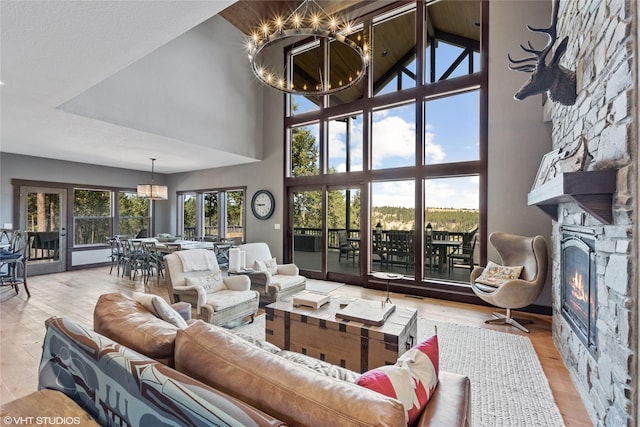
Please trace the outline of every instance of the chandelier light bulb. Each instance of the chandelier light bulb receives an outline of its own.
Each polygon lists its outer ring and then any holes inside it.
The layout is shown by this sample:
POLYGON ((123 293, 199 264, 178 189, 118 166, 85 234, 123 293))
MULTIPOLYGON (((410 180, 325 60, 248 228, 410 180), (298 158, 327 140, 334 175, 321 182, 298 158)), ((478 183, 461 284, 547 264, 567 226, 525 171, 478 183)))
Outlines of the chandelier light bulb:
POLYGON ((282 18, 283 17, 278 16, 275 21, 275 26, 278 32, 282 32, 284 26, 284 22, 282 18))
POLYGON ((339 24, 337 18, 333 17, 331 17, 330 21, 329 26, 332 32, 335 32, 338 28, 339 24))
POLYGON ((305 0, 287 17, 275 16, 266 21, 262 21, 251 34, 247 43, 248 57, 253 72, 258 79, 268 86, 288 93, 306 96, 322 96, 346 89, 358 83, 366 72, 369 60, 368 47, 365 42, 364 47, 360 46, 362 38, 361 32, 354 36, 360 41, 356 43, 348 37, 353 34, 354 24, 335 16, 329 16, 315 0, 305 0), (292 81, 300 65, 291 59, 287 60, 288 65, 283 69, 271 68, 264 65, 272 63, 270 48, 279 49, 288 44, 298 49, 301 36, 304 43, 336 43, 341 44, 352 51, 349 55, 354 56, 339 66, 346 66, 352 62, 351 69, 336 71, 330 69, 328 73, 312 74, 307 78, 303 78, 296 87, 292 81), (330 84, 329 78, 334 78, 334 85, 330 84), (349 75, 347 83, 345 75, 349 75))
POLYGON ((313 14, 315 15, 312 15, 311 20, 313 28, 316 30, 319 28, 320 22, 320 18, 317 14, 313 14))

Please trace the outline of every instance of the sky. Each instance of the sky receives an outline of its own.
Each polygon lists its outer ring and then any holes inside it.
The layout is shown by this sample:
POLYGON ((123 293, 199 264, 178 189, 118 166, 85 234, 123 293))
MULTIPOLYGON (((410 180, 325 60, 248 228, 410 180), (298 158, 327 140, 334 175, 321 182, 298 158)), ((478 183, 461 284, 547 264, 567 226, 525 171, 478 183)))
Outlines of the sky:
MULTIPOLYGON (((479 160, 479 90, 425 101, 425 164, 435 164, 474 160, 479 160)), ((416 128, 415 105, 411 103, 372 112, 372 168, 380 169, 415 165, 415 136, 416 128)), ((429 179, 425 185, 425 199, 427 207, 473 209, 479 209, 479 178, 475 177, 429 179)), ((414 183, 394 181, 373 185, 372 206, 415 207, 414 183)), ((346 171, 346 157, 347 143, 346 126, 343 122, 330 121, 328 138, 329 167, 341 172, 346 171)), ((363 120, 359 114, 352 122, 350 150, 352 171, 362 170, 363 120)), ((457 47, 439 43, 437 64, 451 64, 460 51, 457 47)), ((295 101, 298 105, 298 113, 318 108, 301 96, 296 96, 295 101)), ((466 73, 467 62, 463 61, 452 77, 466 73)), ((318 139, 318 127, 316 123, 307 128, 318 139)), ((387 93, 397 84, 393 81, 379 92, 387 93)), ((446 67, 439 66, 437 71, 440 75, 446 67)), ((416 68, 413 62, 408 68, 416 68)))

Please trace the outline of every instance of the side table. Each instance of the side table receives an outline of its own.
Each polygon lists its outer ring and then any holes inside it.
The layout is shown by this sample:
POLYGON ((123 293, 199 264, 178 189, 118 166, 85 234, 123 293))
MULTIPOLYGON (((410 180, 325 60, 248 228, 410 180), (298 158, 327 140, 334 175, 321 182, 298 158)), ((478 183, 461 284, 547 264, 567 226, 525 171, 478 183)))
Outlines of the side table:
POLYGON ((395 273, 379 272, 375 272, 371 275, 374 277, 379 279, 386 280, 386 290, 387 294, 385 302, 388 303, 392 303, 389 296, 389 289, 390 281, 392 280, 399 279, 403 277, 403 275, 395 273))

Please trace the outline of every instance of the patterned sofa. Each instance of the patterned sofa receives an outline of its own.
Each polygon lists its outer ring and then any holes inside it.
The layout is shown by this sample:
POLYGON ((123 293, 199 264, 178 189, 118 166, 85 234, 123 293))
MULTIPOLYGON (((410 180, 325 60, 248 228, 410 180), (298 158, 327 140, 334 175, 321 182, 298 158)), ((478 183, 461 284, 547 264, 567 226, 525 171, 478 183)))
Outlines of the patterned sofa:
POLYGON ((39 389, 58 390, 73 400, 102 425, 157 426, 161 425, 202 426, 275 426, 284 424, 244 403, 187 376, 159 362, 144 356, 97 333, 82 327, 66 319, 53 317, 46 321, 47 330, 44 342, 39 377, 39 389))
MULTIPOLYGON (((263 425, 330 426, 406 426, 404 407, 399 401, 354 384, 359 374, 305 355, 281 350, 274 346, 199 320, 190 322, 182 329, 158 319, 141 304, 126 296, 115 293, 101 296, 94 309, 94 332, 67 320, 55 317, 48 320, 39 377, 39 391, 59 390, 101 425, 117 425, 154 426, 158 425, 257 426, 263 425), (175 369, 163 364, 159 360, 172 364, 175 369)), ((470 386, 468 377, 441 371, 438 387, 416 425, 466 427, 470 425, 470 386)))

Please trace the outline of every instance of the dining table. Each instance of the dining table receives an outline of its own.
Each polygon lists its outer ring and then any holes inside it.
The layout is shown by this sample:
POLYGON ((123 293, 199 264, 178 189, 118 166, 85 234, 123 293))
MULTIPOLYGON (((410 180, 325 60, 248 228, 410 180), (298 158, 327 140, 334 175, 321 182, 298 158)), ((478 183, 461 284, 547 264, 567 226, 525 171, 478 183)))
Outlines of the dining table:
POLYGON ((461 246, 463 242, 458 240, 440 239, 435 239, 431 241, 432 248, 433 247, 437 253, 438 261, 438 265, 439 271, 443 271, 445 265, 448 265, 447 260, 449 252, 451 248, 455 248, 461 246))
POLYGON ((199 249, 205 249, 214 250, 218 247, 224 247, 230 244, 223 242, 214 242, 202 241, 184 240, 178 239, 169 241, 159 240, 156 238, 141 238, 137 239, 130 239, 131 241, 146 242, 151 242, 155 243, 156 247, 159 251, 164 252, 168 251, 168 244, 176 244, 180 245, 180 250, 199 249))

